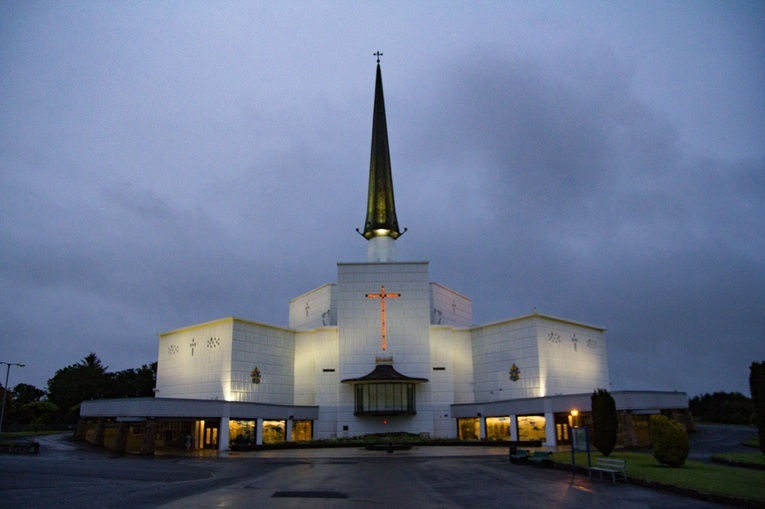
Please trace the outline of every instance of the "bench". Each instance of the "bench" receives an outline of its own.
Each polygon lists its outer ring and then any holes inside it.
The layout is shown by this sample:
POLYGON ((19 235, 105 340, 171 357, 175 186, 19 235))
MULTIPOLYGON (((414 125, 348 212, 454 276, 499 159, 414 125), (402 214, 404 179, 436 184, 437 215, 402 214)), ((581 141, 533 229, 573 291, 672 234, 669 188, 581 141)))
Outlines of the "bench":
POLYGON ((627 482, 626 467, 626 461, 623 460, 600 457, 596 459, 596 465, 593 467, 589 467, 589 477, 592 478, 594 472, 598 472, 600 480, 603 480, 604 474, 611 476, 611 480, 615 483, 619 478, 627 482))
POLYGON ((527 461, 536 465, 540 466, 553 465, 552 452, 546 451, 534 451, 532 455, 527 458, 527 461))
POLYGON ((530 451, 523 449, 517 449, 515 453, 511 453, 509 457, 511 462, 518 463, 518 464, 525 463, 529 457, 530 451))

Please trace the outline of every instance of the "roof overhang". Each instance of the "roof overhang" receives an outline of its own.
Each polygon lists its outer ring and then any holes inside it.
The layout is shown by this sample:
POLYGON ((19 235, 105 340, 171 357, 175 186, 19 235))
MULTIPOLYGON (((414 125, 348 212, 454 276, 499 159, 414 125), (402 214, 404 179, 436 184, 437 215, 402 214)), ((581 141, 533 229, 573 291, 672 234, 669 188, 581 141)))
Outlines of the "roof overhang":
POLYGON ((368 374, 362 377, 342 380, 341 383, 355 384, 374 383, 413 383, 417 384, 429 381, 425 378, 410 377, 402 374, 395 370, 392 365, 386 364, 376 365, 374 370, 368 374))

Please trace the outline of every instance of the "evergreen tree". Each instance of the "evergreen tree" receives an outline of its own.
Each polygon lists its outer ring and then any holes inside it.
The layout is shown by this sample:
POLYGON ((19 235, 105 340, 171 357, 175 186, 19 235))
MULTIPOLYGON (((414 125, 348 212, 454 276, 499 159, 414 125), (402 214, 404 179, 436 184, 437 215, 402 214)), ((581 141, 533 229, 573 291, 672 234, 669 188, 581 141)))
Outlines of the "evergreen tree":
POLYGON ((135 397, 153 397, 156 379, 157 362, 148 365, 144 365, 140 368, 136 369, 129 369, 109 374, 110 380, 109 390, 107 397, 112 398, 135 397))
POLYGON ((107 370, 95 353, 91 353, 80 362, 58 370, 52 378, 48 380, 48 399, 62 411, 61 419, 72 421, 76 420, 77 415, 72 415, 73 410, 82 400, 99 399, 107 396, 110 383, 110 379, 107 370))
POLYGON ((750 368, 750 391, 754 406, 755 420, 758 430, 759 447, 765 456, 765 361, 762 362, 753 362, 750 368))
POLYGON ((716 393, 696 396, 689 400, 689 409, 695 417, 704 422, 730 424, 751 424, 751 420, 754 410, 752 400, 741 393, 735 392, 730 393, 724 392, 714 392, 716 393))
POLYGON ((603 389, 599 389, 592 394, 591 401, 593 430, 592 439, 593 446, 597 449, 605 456, 609 456, 616 444, 618 429, 618 417, 615 402, 613 398, 607 390, 603 389))

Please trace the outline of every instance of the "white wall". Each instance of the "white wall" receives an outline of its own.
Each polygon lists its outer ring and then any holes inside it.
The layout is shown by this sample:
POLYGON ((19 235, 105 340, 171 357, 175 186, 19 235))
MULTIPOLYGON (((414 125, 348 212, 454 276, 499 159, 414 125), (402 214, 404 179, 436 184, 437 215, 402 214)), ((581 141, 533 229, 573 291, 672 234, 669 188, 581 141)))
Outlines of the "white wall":
POLYGON ((337 325, 336 298, 336 284, 326 284, 322 286, 290 300, 289 305, 289 328, 296 329, 310 329, 318 327, 337 325))
POLYGON ((541 374, 539 361, 538 342, 534 319, 526 317, 477 327, 471 330, 473 343, 472 352, 475 401, 490 401, 541 396, 541 374), (520 368, 520 380, 511 381, 509 373, 513 363, 520 368))
POLYGON ((472 386, 473 374, 472 353, 470 331, 466 329, 456 329, 450 326, 430 326, 431 348, 431 366, 430 387, 431 385, 434 436, 450 438, 456 437, 457 433, 455 422, 451 417, 451 405, 455 403, 470 403, 474 402, 472 386))
POLYGON ((238 319, 234 321, 231 378, 231 400, 236 401, 293 405, 295 390, 295 340, 296 332, 288 329, 238 319), (261 382, 257 384, 252 383, 251 372, 256 367, 261 371, 261 382))
MULTIPOLYGON (((393 358, 393 368, 406 376, 431 379, 429 324, 430 320, 430 303, 428 279, 428 264, 424 262, 392 262, 388 263, 338 263, 338 285, 337 289, 339 345, 338 381, 365 376, 376 368, 376 358, 393 358), (402 297, 386 299, 387 349, 382 351, 381 338, 381 299, 367 299, 364 294, 379 292, 383 284, 387 293, 400 293, 402 297)), ((431 387, 429 383, 416 385, 417 416, 357 417, 353 415, 354 406, 353 389, 349 384, 339 384, 337 425, 338 434, 342 436, 344 426, 349 426, 348 435, 401 431, 415 433, 433 433, 433 412, 431 406, 431 387)))
POLYGON ((230 363, 232 343, 232 331, 233 317, 180 329, 159 335, 158 367, 156 387, 157 391, 156 396, 165 398, 169 397, 199 399, 227 399, 230 390, 231 376, 231 367, 230 363))
POLYGON ((591 392, 599 388, 609 389, 609 377, 607 361, 605 333, 603 329, 542 316, 536 319, 538 324, 537 334, 543 377, 543 395, 558 395, 591 392))
POLYGON ((451 325, 457 327, 468 327, 472 325, 472 303, 471 299, 437 283, 430 283, 430 303, 431 325, 451 325))

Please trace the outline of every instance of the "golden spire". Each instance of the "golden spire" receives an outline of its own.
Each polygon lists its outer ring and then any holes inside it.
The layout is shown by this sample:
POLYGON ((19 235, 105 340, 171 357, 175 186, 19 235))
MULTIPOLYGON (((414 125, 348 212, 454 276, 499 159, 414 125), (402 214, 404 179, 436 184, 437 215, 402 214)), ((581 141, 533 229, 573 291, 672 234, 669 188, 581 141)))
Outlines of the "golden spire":
POLYGON ((383 54, 379 52, 374 54, 377 58, 377 68, 373 120, 368 198, 366 219, 362 235, 369 240, 375 237, 389 237, 395 239, 405 232, 399 230, 396 214, 391 169, 381 73, 379 58, 383 54))

